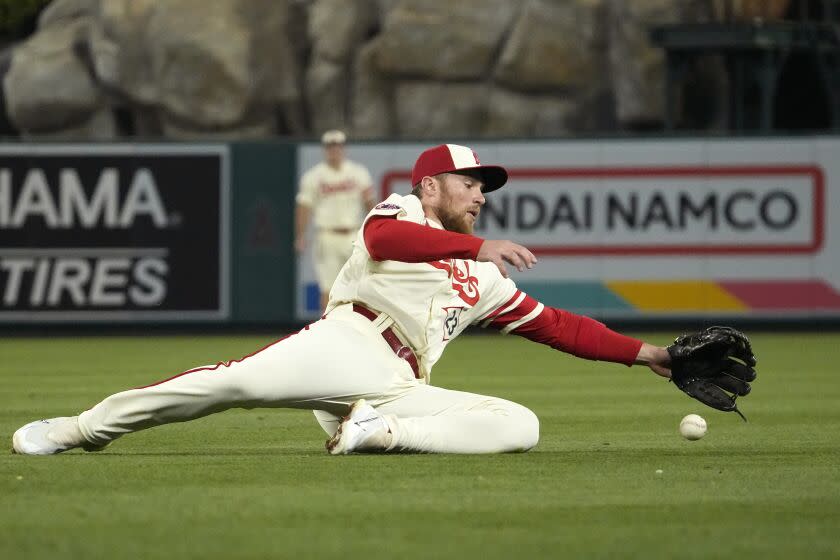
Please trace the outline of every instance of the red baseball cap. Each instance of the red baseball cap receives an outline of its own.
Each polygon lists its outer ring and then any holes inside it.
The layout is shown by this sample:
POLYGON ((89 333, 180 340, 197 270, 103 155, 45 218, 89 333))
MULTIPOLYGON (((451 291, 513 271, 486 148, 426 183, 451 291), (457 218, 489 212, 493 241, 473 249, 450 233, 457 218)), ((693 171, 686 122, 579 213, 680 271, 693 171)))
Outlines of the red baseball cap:
POLYGON ((442 144, 426 150, 417 159, 412 172, 412 185, 416 186, 426 176, 433 176, 443 173, 470 170, 479 170, 485 185, 483 191, 485 193, 493 191, 503 186, 508 178, 507 171, 501 166, 481 165, 477 154, 469 147, 452 144, 442 144))

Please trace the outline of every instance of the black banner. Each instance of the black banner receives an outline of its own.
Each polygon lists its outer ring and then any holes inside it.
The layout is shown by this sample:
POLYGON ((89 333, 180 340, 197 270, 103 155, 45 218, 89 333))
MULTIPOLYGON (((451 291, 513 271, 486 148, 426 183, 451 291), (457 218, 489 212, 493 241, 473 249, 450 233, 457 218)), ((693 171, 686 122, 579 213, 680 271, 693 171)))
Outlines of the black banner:
POLYGON ((0 320, 87 319, 160 319, 187 320, 225 317, 226 262, 223 205, 227 203, 225 171, 227 152, 225 147, 132 146, 38 147, 29 151, 23 146, 13 149, 21 155, 0 149, 0 320))

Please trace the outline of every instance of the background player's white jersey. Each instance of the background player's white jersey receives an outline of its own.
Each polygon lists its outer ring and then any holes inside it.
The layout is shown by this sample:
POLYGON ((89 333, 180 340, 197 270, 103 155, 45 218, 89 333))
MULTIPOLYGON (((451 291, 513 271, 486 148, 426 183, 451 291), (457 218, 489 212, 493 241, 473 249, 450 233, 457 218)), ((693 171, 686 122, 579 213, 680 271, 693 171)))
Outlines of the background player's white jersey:
MULTIPOLYGON (((342 303, 357 302, 391 317, 404 341, 410 345, 419 358, 421 372, 427 379, 433 366, 442 354, 447 344, 471 324, 489 323, 495 316, 519 305, 525 294, 519 291, 512 280, 503 278, 495 264, 457 259, 449 259, 426 263, 406 263, 395 261, 373 261, 363 239, 363 226, 356 237, 353 253, 342 269, 332 288, 327 313, 342 303), (412 292, 410 300, 403 297, 406 292, 412 292)), ((377 215, 391 216, 443 230, 441 225, 425 217, 420 200, 413 195, 403 196, 393 194, 369 213, 364 222, 377 215)), ((526 315, 506 325, 501 331, 507 333, 538 315, 544 307, 540 304, 526 315)))
POLYGON ((367 168, 350 160, 344 160, 339 169, 335 169, 324 162, 319 163, 305 173, 301 178, 299 191, 296 198, 297 203, 314 209, 314 223, 316 227, 325 229, 338 228, 349 228, 354 229, 359 226, 359 218, 362 214, 365 197, 361 194, 372 186, 372 180, 367 168))

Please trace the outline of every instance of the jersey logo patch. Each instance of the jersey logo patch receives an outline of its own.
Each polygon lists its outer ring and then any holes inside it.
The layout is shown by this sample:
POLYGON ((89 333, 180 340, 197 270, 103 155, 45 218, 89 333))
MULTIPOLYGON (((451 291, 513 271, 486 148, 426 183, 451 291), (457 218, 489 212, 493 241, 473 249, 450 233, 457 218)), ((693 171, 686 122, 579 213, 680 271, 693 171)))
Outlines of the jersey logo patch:
POLYGON ((464 308, 459 306, 457 307, 444 307, 443 309, 446 313, 443 325, 443 341, 447 341, 450 340, 458 327, 460 316, 464 308))
POLYGON ((475 306, 480 299, 480 295, 478 287, 478 279, 474 276, 470 275, 470 267, 468 261, 461 261, 452 259, 428 263, 436 268, 447 271, 450 276, 452 288, 456 291, 459 297, 466 303, 471 306, 475 306))
POLYGON ((388 209, 391 210, 400 210, 403 208, 399 206, 391 203, 381 203, 377 205, 376 204, 375 209, 378 210, 388 209))

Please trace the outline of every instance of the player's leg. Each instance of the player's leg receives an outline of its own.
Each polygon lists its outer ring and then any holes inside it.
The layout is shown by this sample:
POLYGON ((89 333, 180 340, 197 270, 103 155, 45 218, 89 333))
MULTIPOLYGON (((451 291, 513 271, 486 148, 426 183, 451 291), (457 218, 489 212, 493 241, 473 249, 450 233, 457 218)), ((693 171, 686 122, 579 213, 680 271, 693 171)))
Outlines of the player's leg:
MULTIPOLYGON (((364 397, 397 391, 411 373, 406 363, 395 356, 367 319, 349 311, 344 316, 318 321, 303 331, 275 343, 243 359, 192 369, 159 383, 114 394, 72 420, 76 423, 70 431, 66 419, 53 428, 36 423, 28 429, 32 437, 52 429, 54 438, 60 436, 61 442, 50 453, 60 452, 70 448, 103 446, 124 434, 164 424, 191 420, 230 408, 281 407, 324 409, 343 414, 352 402, 364 397)), ((18 452, 38 455, 39 440, 34 438, 31 446, 23 442, 18 452)), ((27 438, 16 434, 16 439, 27 438)))
POLYGON ((316 237, 313 252, 313 266, 318 284, 320 309, 322 311, 327 307, 329 292, 336 276, 333 276, 331 271, 333 267, 330 257, 328 232, 323 231, 319 231, 316 237))
MULTIPOLYGON (((524 406, 503 399, 419 384, 399 397, 379 404, 373 403, 375 410, 369 405, 355 407, 349 418, 342 425, 342 430, 349 429, 349 433, 335 435, 327 444, 331 452, 374 451, 438 453, 495 453, 527 451, 537 444, 539 437, 539 422, 535 414, 524 406), (370 428, 380 426, 391 434, 385 438, 370 428)), ((321 413, 316 416, 325 430, 334 429, 328 414, 321 413)))
POLYGON ((526 451, 537 445, 539 438, 539 420, 531 410, 517 403, 500 398, 444 389, 432 386, 421 386, 398 399, 377 409, 385 416, 393 435, 391 449, 397 451, 445 453, 493 453, 526 451))
MULTIPOLYGON (((405 364, 387 349, 383 353, 381 337, 347 327, 346 323, 331 319, 323 320, 244 359, 191 370, 161 383, 116 394, 80 415, 80 426, 88 441, 102 443, 126 433, 166 423, 186 421, 231 408, 280 407, 305 408, 329 408, 335 411, 344 411, 350 403, 363 396, 382 393, 400 381, 394 371, 405 364)), ((361 317, 364 328, 370 326, 361 317)))
POLYGON ((352 254, 354 234, 339 233, 324 231, 319 234, 315 263, 316 274, 319 286, 321 309, 325 309, 328 302, 331 288, 341 269, 352 254))

